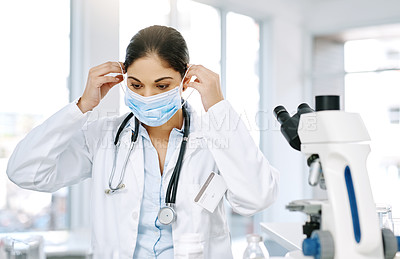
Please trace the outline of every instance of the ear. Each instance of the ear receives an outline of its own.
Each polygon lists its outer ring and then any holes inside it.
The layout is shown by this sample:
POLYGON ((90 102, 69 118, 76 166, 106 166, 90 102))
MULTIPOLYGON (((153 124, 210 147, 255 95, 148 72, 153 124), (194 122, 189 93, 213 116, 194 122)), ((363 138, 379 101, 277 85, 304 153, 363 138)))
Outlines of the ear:
POLYGON ((184 78, 183 84, 182 87, 182 91, 184 91, 188 88, 187 84, 190 82, 191 78, 184 78))

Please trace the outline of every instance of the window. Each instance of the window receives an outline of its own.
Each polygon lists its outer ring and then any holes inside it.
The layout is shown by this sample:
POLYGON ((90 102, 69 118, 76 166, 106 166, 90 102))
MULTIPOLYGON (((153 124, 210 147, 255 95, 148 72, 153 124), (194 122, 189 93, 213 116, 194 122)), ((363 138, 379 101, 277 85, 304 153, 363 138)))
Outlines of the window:
POLYGON ((398 199, 400 192, 399 186, 400 166, 400 122, 400 34, 399 37, 380 38, 349 41, 345 43, 345 69, 347 73, 345 77, 345 101, 346 111, 360 113, 369 132, 371 139, 371 152, 368 159, 367 164, 374 200, 378 203, 386 203, 391 205, 394 217, 400 217, 400 203, 398 199))
MULTIPOLYGON (((240 116, 250 132, 256 144, 259 144, 260 134, 256 122, 256 115, 259 110, 259 74, 258 70, 259 66, 259 25, 250 17, 232 12, 228 12, 226 19, 226 66, 227 70, 226 75, 226 97, 240 116)), ((254 217, 244 217, 237 214, 230 210, 231 231, 233 239, 242 238, 247 234, 253 233, 255 221, 254 217)))
MULTIPOLYGON (((198 3, 193 1, 183 0, 177 0, 178 18, 177 25, 178 29, 182 34, 186 41, 189 49, 190 59, 191 64, 200 64, 213 71, 216 73, 220 74, 221 68, 221 21, 220 23, 221 18, 218 10, 208 5, 198 3)), ((190 95, 189 102, 197 112, 204 112, 204 109, 201 100, 200 94, 195 89, 187 89, 184 94, 184 99, 190 95)))
POLYGON ((260 48, 259 25, 255 20, 247 16, 231 12, 227 13, 227 58, 226 62, 227 70, 227 78, 226 97, 239 114, 249 130, 255 142, 259 143, 260 136, 256 122, 256 115, 259 109, 259 46, 260 48))
POLYGON ((0 6, 0 24, 3 37, 0 43, 0 70, 2 74, 2 86, 0 92, 0 203, 0 232, 65 229, 68 225, 68 211, 67 207, 68 189, 64 188, 53 194, 30 191, 22 189, 9 181, 5 172, 8 159, 18 142, 34 127, 68 103, 69 92, 67 86, 69 65, 70 0, 64 0, 59 1, 45 0, 31 1, 27 0, 18 0, 14 1, 1 1, 0 6))

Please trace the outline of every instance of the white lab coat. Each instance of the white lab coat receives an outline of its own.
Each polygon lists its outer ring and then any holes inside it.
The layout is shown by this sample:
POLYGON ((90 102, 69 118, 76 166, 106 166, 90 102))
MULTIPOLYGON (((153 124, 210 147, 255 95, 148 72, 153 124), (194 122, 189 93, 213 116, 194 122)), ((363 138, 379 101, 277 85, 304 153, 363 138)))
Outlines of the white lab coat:
MULTIPOLYGON (((110 258, 111 251, 119 250, 120 258, 132 258, 135 248, 144 182, 143 147, 142 138, 138 138, 127 165, 124 181, 126 188, 112 195, 105 194, 112 168, 115 150, 113 142, 118 128, 125 116, 103 118, 89 122, 88 113, 82 114, 75 102, 68 105, 31 131, 17 146, 8 163, 7 173, 11 181, 23 188, 48 192, 53 192, 62 187, 77 183, 86 178, 91 178, 92 184, 91 222, 92 226, 92 246, 96 258, 110 258)), ((172 225, 174 247, 178 246, 181 235, 185 233, 199 233, 202 241, 205 258, 227 259, 232 257, 230 238, 222 199, 213 214, 194 203, 194 198, 212 171, 219 172, 228 187, 225 196, 235 212, 244 215, 252 215, 266 208, 276 199, 279 175, 278 171, 271 166, 252 139, 247 129, 228 101, 224 100, 211 107, 201 118, 191 111, 191 124, 189 138, 180 176, 176 200, 177 220, 172 225)), ((114 186, 118 180, 130 141, 131 130, 127 127, 121 135, 122 144, 119 151, 114 186)), ((165 193, 179 152, 177 147, 166 170, 164 171, 163 184, 165 193)), ((130 125, 135 125, 132 117, 130 125)))

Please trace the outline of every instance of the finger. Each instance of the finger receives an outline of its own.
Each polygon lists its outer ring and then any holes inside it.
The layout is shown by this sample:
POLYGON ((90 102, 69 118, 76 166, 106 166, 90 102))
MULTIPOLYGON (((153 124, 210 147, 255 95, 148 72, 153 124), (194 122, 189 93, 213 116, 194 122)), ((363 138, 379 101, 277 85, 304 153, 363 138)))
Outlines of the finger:
MULTIPOLYGON (((114 87, 114 86, 119 84, 119 82, 111 83, 113 82, 109 83, 103 84, 103 86, 107 86, 110 88, 114 87)), ((101 87, 103 88, 105 87, 101 87)))
MULTIPOLYGON (((90 70, 91 74, 95 76, 100 76, 105 75, 111 73, 120 73, 124 71, 121 71, 121 68, 118 63, 119 62, 113 62, 109 61, 93 68, 90 70)), ((121 65, 123 69, 124 69, 123 65, 121 65)))
POLYGON ((185 86, 190 87, 191 87, 195 89, 200 92, 202 87, 201 88, 201 83, 197 82, 190 82, 185 86))
POLYGON ((100 75, 106 75, 110 73, 118 73, 125 74, 124 66, 123 63, 115 61, 116 62, 109 62, 105 63, 103 67, 101 68, 104 70, 98 70, 100 73, 100 75), (108 68, 109 70, 106 69, 108 68))
POLYGON ((122 81, 121 78, 122 77, 116 76, 117 77, 107 76, 102 76, 104 77, 100 77, 96 80, 95 84, 96 82, 97 87, 101 87, 102 85, 107 83, 114 84, 120 83, 122 81))
POLYGON ((111 88, 115 86, 116 85, 120 84, 121 82, 122 81, 119 81, 115 82, 107 82, 103 84, 102 83, 101 89, 106 88, 111 88))
POLYGON ((200 65, 195 65, 191 67, 186 76, 186 78, 192 78, 193 76, 197 77, 200 81, 203 81, 203 79, 206 79, 210 72, 212 72, 200 65))
POLYGON ((91 68, 91 71, 96 72, 105 68, 106 67, 113 65, 113 63, 119 67, 117 63, 115 62, 110 61, 103 63, 99 65, 95 66, 91 68))
POLYGON ((114 77, 116 78, 120 81, 123 81, 124 77, 123 75, 118 75, 114 77))
POLYGON ((122 74, 125 74, 126 73, 125 68, 125 66, 123 62, 116 61, 118 62, 116 62, 117 64, 120 68, 122 74))
POLYGON ((196 66, 197 65, 191 64, 187 64, 186 78, 187 76, 188 78, 189 73, 194 73, 191 71, 193 71, 196 66))
POLYGON ((189 65, 191 66, 190 70, 197 71, 202 71, 207 72, 214 73, 214 72, 208 69, 202 65, 196 65, 192 64, 194 65, 189 65))

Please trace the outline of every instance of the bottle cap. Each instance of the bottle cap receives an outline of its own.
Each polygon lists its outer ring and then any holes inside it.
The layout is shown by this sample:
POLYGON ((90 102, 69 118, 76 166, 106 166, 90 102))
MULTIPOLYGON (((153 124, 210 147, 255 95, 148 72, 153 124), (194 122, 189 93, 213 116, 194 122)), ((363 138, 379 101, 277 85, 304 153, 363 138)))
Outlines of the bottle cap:
POLYGON ((246 236, 247 238, 247 242, 261 242, 263 240, 261 236, 257 234, 250 234, 246 236))
POLYGON ((387 213, 392 211, 392 208, 390 204, 380 203, 376 203, 376 211, 379 213, 387 213))

